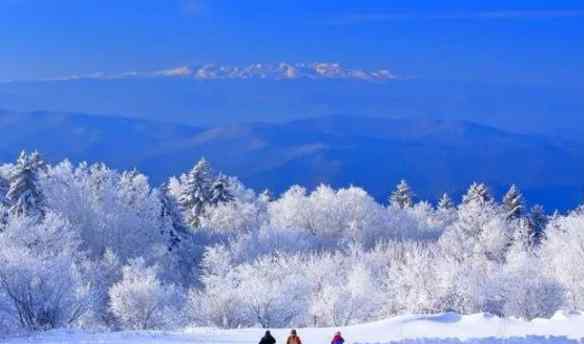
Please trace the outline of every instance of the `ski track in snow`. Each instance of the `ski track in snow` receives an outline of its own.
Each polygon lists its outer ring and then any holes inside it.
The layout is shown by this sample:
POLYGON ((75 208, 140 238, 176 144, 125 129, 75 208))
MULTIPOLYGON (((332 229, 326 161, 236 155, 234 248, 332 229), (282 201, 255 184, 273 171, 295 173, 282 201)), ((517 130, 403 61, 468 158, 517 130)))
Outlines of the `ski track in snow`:
MULTIPOLYGON (((523 344, 531 343, 540 344, 584 344, 584 314, 567 315, 560 312, 550 319, 537 319, 530 322, 511 318, 505 319, 483 314, 461 316, 453 312, 434 315, 408 315, 371 323, 339 328, 343 333, 347 344, 523 344)), ((179 344, 183 343, 200 344, 256 344, 265 330, 256 328, 246 329, 225 330, 210 328, 190 328, 180 331, 138 331, 102 332, 61 329, 25 336, 0 339, 0 343, 13 344, 62 344, 66 343, 79 344, 179 344)), ((298 330, 304 344, 328 344, 337 328, 302 328, 298 330)), ((271 331, 279 344, 284 343, 289 329, 276 329, 271 331)))

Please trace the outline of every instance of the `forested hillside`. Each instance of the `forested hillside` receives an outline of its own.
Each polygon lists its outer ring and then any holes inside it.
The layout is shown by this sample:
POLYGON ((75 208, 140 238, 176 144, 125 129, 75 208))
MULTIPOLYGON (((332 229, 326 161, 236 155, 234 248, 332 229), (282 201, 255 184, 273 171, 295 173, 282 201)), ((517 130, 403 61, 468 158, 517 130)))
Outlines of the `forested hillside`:
POLYGON ((64 327, 127 329, 166 329, 189 325, 212 325, 223 327, 341 326, 374 320, 408 312, 429 313, 452 311, 464 314, 482 312, 525 318, 548 317, 558 310, 584 309, 584 209, 580 207, 564 214, 545 212, 541 206, 528 207, 518 187, 512 186, 502 199, 495 199, 483 182, 472 183, 461 200, 444 195, 435 205, 419 199, 406 181, 402 181, 380 203, 359 187, 335 189, 323 184, 312 191, 296 185, 280 195, 248 189, 237 178, 224 175, 202 159, 191 169, 166 181, 162 186, 153 186, 147 177, 136 170, 116 171, 103 164, 46 163, 38 153, 22 153, 16 161, 0 166, 0 326, 4 331, 35 330, 64 327))
POLYGON ((136 168, 148 175, 152 185, 158 186, 170 177, 189 169, 197 158, 204 156, 225 173, 236 176, 249 187, 259 190, 267 188, 278 195, 297 183, 311 190, 323 183, 338 189, 352 185, 363 187, 379 202, 383 202, 391 186, 406 178, 421 199, 437 202, 444 191, 459 200, 473 181, 480 180, 488 184, 493 195, 500 199, 512 183, 520 184, 530 205, 541 204, 551 211, 557 209, 564 211, 580 205, 584 192, 584 144, 540 135, 523 135, 465 121, 416 118, 387 118, 355 116, 328 116, 282 123, 243 123, 205 128, 116 117, 80 114, 43 112, 23 113, 0 110, 0 161, 11 161, 22 149, 42 151, 45 160, 55 163, 68 158, 75 164, 82 161, 92 163, 103 162, 112 168, 123 170, 136 168))

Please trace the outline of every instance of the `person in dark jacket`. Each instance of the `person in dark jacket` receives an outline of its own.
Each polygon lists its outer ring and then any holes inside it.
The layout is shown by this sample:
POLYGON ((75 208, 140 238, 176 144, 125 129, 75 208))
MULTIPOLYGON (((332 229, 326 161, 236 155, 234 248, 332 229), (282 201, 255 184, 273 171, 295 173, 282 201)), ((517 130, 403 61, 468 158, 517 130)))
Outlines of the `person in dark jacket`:
POLYGON ((286 344, 302 344, 302 342, 300 338, 297 334, 297 332, 294 328, 293 331, 292 329, 290 335, 287 339, 287 340, 286 344))
POLYGON ((345 341, 344 340, 342 336, 340 331, 337 331, 331 342, 331 344, 344 344, 345 341))
POLYGON ((275 338, 272 336, 270 331, 266 331, 264 336, 261 339, 259 343, 260 344, 275 344, 276 342, 275 338))

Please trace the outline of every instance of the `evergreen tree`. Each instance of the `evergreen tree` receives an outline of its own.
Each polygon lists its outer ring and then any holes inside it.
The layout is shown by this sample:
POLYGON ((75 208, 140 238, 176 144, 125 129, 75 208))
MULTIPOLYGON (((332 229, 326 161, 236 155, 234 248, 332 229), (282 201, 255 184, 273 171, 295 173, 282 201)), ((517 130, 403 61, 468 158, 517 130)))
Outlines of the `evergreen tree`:
POLYGON ((512 185, 508 191, 505 195, 503 199, 503 206, 506 212, 508 220, 514 220, 520 218, 522 214, 523 204, 523 196, 515 185, 512 185))
POLYGON ((229 181, 227 177, 221 174, 214 180, 211 188, 210 199, 210 204, 216 205, 222 203, 227 203, 233 201, 234 197, 230 189, 229 181))
POLYGON ((11 175, 9 182, 9 187, 6 194, 6 198, 10 213, 19 216, 28 216, 40 218, 44 215, 44 198, 38 186, 38 173, 45 166, 37 151, 29 154, 23 151, 18 158, 11 175))
POLYGON ((6 194, 7 194, 9 187, 9 183, 7 179, 5 179, 1 174, 0 176, 0 205, 5 203, 6 194))
POLYGON ((4 226, 7 222, 9 211, 8 213, 8 208, 6 196, 9 188, 9 182, 7 178, 0 174, 0 232, 2 232, 4 226))
POLYGON ((463 203, 468 203, 473 201, 477 201, 482 204, 490 203, 492 201, 492 197, 491 197, 487 186, 483 183, 478 183, 474 182, 469 188, 467 192, 463 197, 463 203))
POLYGON ((443 194, 438 203, 438 209, 442 210, 446 210, 454 208, 454 204, 451 199, 447 193, 443 193, 443 194))
POLYGON ((545 213, 544 208, 540 205, 536 205, 531 208, 528 220, 530 242, 535 246, 540 245, 545 237, 545 229, 549 221, 545 213))
POLYGON ((178 203, 185 213, 185 219, 186 223, 194 227, 198 227, 200 217, 203 213, 206 205, 210 204, 211 191, 213 180, 213 174, 209 164, 203 157, 185 177, 185 183, 181 192, 178 198, 178 203))
POLYGON ((514 249, 515 253, 522 252, 532 252, 533 244, 530 225, 528 220, 524 218, 518 218, 516 223, 514 225, 515 230, 512 237, 513 241, 510 245, 512 252, 514 249))
POLYGON ((260 195, 259 194, 259 198, 265 201, 266 202, 270 202, 274 200, 274 197, 272 192, 268 189, 264 189, 260 195))
POLYGON ((168 250, 171 251, 180 244, 181 240, 179 233, 183 231, 183 227, 176 200, 170 195, 167 184, 163 184, 160 188, 158 195, 161 204, 160 213, 160 217, 164 220, 160 222, 163 224, 160 231, 163 236, 168 234, 169 242, 168 250), (170 222, 170 226, 165 226, 165 224, 169 222, 170 222))
POLYGON ((408 208, 413 206, 413 194, 410 187, 405 180, 402 179, 390 196, 390 204, 397 207, 402 208, 408 208))

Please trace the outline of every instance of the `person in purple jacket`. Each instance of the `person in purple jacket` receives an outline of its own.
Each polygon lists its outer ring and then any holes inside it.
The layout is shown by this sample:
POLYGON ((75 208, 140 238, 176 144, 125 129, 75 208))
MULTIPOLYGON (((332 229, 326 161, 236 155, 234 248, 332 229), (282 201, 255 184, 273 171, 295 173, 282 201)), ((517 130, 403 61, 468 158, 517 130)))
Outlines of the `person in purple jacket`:
POLYGON ((341 332, 339 331, 337 331, 331 342, 331 344, 344 344, 345 341, 341 335, 341 332))

